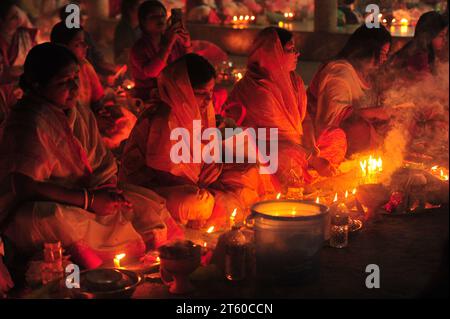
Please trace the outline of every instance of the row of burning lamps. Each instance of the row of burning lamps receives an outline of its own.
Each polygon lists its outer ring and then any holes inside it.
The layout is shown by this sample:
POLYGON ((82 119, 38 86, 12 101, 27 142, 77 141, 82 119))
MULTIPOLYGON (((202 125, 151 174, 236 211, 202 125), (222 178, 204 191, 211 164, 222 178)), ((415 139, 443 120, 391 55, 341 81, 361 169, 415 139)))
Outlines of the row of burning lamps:
MULTIPOLYGON (((237 25, 245 25, 254 22, 256 19, 257 18, 253 15, 242 15, 238 16, 233 16, 232 20, 232 24, 237 25)), ((295 16, 296 15, 292 12, 287 12, 283 13, 283 15, 286 20, 290 20, 290 21, 294 20, 295 16)))
MULTIPOLYGON (((363 179, 362 183, 377 183, 377 177, 383 170, 383 162, 381 157, 376 158, 370 154, 369 158, 360 161, 361 174, 363 179)), ((448 172, 445 172, 444 169, 438 166, 433 166, 430 171, 430 173, 444 181, 448 181, 449 179, 448 172)), ((346 189, 343 199, 345 204, 355 198, 357 190, 355 187, 351 192, 346 189)), ((114 265, 117 269, 121 267, 121 260, 125 258, 127 254, 121 253, 123 254, 116 255, 114 259, 114 265)), ((232 227, 236 224, 237 208, 235 208, 230 216, 230 227, 232 227)), ((337 205, 339 201, 338 193, 336 191, 331 205, 337 205)), ((208 234, 212 234, 215 230, 215 226, 210 226, 206 232, 208 234)), ((319 196, 315 199, 315 203, 320 204, 321 200, 319 196)), ((276 197, 277 200, 281 200, 282 194, 278 193, 276 197)), ((204 241, 203 246, 206 250, 208 242, 204 241)), ((156 256, 156 263, 160 264, 160 258, 156 256)), ((295 210, 291 214, 296 215, 295 210)))

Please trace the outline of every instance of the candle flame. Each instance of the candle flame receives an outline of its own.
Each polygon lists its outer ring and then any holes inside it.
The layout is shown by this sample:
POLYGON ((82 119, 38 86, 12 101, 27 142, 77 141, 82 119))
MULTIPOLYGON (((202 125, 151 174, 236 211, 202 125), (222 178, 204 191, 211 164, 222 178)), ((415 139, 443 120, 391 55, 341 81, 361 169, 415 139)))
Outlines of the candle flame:
POLYGON ((239 18, 240 21, 244 20, 244 16, 241 15, 239 18))
POLYGON ((281 193, 278 193, 277 197, 276 198, 278 201, 281 197, 281 193))
POLYGON ((237 209, 236 207, 231 215, 231 218, 235 218, 237 214, 237 209))
POLYGON ((346 190, 345 195, 345 199, 347 199, 349 194, 348 191, 349 190, 346 190))
POLYGON ((357 190, 355 187, 352 192, 352 195, 355 195, 357 191, 357 190))
POLYGON ((233 18, 233 21, 237 21, 238 19, 237 15, 236 17, 235 15, 233 18))
POLYGON ((438 169, 438 166, 434 166, 430 169, 434 171, 438 169))
POLYGON ((216 227, 212 226, 208 228, 207 233, 209 233, 209 234, 213 232, 215 228, 216 227))
POLYGON ((156 257, 156 262, 159 263, 160 263, 160 257, 158 257, 160 256, 156 257))
POLYGON ((247 15, 245 17, 246 22, 247 21, 251 18, 247 15))
POLYGON ((284 13, 285 18, 288 18, 289 17, 289 13, 285 12, 287 13, 284 13))
POLYGON ((404 18, 403 17, 400 21, 401 24, 405 26, 407 26, 409 22, 408 19, 404 18))
POLYGON ((333 202, 334 203, 338 201, 338 194, 336 193, 334 197, 333 202))
POLYGON ((257 18, 255 16, 251 16, 251 20, 253 21, 257 18))
POLYGON ((207 247, 207 243, 205 242, 204 241, 203 247, 207 248, 205 247, 207 247))
POLYGON ((321 198, 317 197, 315 202, 318 204, 320 204, 320 199, 321 198))
POLYGON ((119 254, 115 256, 115 260, 116 259, 119 261, 123 259, 124 257, 125 259, 126 254, 124 253, 120 254, 119 254))

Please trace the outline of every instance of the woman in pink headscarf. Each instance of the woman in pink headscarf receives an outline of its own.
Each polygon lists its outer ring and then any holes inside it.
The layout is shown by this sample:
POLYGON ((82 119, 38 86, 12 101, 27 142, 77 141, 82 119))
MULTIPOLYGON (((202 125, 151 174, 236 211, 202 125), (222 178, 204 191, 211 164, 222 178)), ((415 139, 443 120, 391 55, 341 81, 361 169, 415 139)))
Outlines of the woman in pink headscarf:
POLYGON ((340 163, 344 157, 346 149, 345 137, 342 131, 336 130, 324 132, 316 141, 314 135, 311 122, 306 111, 307 102, 306 93, 302 79, 295 72, 299 55, 296 51, 292 33, 280 28, 269 27, 263 30, 258 36, 253 45, 249 58, 247 71, 243 79, 237 83, 228 100, 225 107, 228 111, 228 115, 244 126, 256 128, 278 128, 279 134, 279 167, 278 174, 281 184, 286 184, 295 179, 299 183, 310 182, 312 178, 307 169, 312 167, 322 175, 333 175, 334 166, 340 163))
MULTIPOLYGON (((119 180, 133 183, 153 189, 166 199, 168 208, 174 218, 184 224, 201 225, 208 221, 217 227, 223 225, 229 218, 232 212, 236 207, 238 215, 244 213, 247 208, 256 201, 265 190, 261 183, 261 179, 255 166, 243 164, 228 165, 217 163, 208 164, 203 161, 194 162, 194 149, 189 140, 174 141, 170 139, 174 129, 182 129, 196 140, 193 121, 201 121, 201 131, 216 127, 216 122, 212 99, 215 82, 215 70, 206 59, 194 54, 188 54, 165 69, 158 79, 158 89, 160 97, 140 118, 131 135, 125 148, 119 180), (172 154, 174 147, 181 145, 188 151, 189 161, 175 163, 172 154)), ((203 150, 206 145, 203 141, 197 141, 203 150)))

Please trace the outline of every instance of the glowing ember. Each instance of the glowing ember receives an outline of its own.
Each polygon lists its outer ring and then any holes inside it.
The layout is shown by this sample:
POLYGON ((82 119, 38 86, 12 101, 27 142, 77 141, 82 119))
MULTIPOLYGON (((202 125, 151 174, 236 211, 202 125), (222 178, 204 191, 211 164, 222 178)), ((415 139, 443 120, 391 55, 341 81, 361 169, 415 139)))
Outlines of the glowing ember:
POLYGON ((449 175, 448 170, 442 167, 440 167, 436 165, 431 168, 431 174, 435 176, 443 181, 448 181, 449 179, 449 175))
POLYGON ((210 226, 212 227, 208 228, 207 233, 209 233, 209 234, 214 232, 215 227, 214 226, 210 226))

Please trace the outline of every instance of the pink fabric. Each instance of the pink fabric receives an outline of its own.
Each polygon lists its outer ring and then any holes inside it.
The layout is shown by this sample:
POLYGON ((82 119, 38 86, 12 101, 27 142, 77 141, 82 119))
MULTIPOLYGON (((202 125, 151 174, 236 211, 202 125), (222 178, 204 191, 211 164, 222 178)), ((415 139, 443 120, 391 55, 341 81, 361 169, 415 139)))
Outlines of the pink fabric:
POLYGON ((150 37, 147 35, 143 35, 136 43, 131 50, 130 57, 130 65, 132 77, 134 78, 136 96, 144 100, 149 99, 151 90, 157 88, 157 83, 156 79, 167 65, 173 62, 187 53, 186 49, 180 42, 176 42, 169 56, 167 63, 160 61, 157 56, 158 52, 158 49, 154 47, 150 37), (156 63, 150 64, 150 63, 156 61, 156 63))

